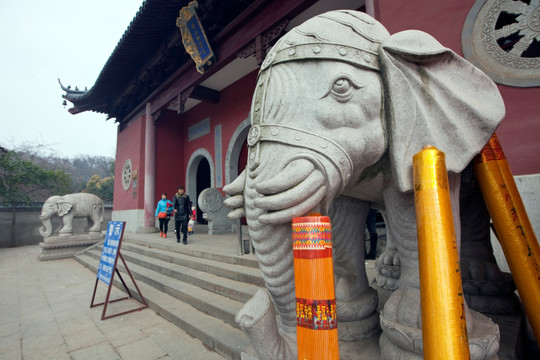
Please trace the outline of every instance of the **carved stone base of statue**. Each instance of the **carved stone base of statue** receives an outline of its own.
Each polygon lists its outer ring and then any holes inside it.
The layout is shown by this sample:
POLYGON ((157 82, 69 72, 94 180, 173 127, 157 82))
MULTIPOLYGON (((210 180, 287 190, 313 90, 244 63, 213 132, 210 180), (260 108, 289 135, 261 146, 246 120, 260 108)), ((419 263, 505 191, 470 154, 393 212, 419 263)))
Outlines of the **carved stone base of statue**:
POLYGON ((370 289, 358 298, 351 302, 337 302, 338 324, 338 336, 339 340, 348 341, 348 342, 361 340, 375 335, 380 332, 379 319, 379 315, 376 311, 378 303, 378 298, 377 293, 374 289, 370 289))
POLYGON ((482 313, 495 314, 510 314, 519 312, 521 309, 521 304, 515 292, 516 288, 512 275, 508 273, 501 272, 495 262, 488 262, 481 259, 470 259, 461 258, 462 281, 465 299, 470 308, 478 311, 482 313))
POLYGON ((99 233, 80 234, 72 235, 66 235, 46 237, 38 244, 41 248, 41 253, 38 258, 42 261, 66 258, 71 258, 77 253, 103 240, 105 235, 99 232, 99 233))
MULTIPOLYGON (((420 308, 420 289, 412 288, 398 289, 391 296, 387 302, 381 315, 381 325, 383 332, 379 340, 381 360, 389 359, 423 359, 423 349, 420 308)), ((466 307, 467 328, 470 352, 470 359, 497 359, 500 335, 499 328, 491 319, 475 311, 470 310, 466 307)))

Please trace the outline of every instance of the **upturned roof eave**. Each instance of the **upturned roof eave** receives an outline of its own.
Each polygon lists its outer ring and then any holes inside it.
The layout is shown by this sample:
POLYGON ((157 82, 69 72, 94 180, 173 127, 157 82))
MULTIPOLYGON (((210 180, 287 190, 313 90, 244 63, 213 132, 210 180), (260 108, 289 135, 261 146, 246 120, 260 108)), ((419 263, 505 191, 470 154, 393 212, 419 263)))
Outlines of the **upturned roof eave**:
MULTIPOLYGON (((74 104, 73 108, 69 109, 69 113, 76 114, 86 111, 92 111, 112 115, 107 107, 107 103, 109 98, 120 91, 120 87, 126 84, 123 82, 109 80, 117 73, 116 69, 124 63, 127 58, 132 59, 138 59, 142 66, 143 61, 132 55, 137 52, 141 53, 141 49, 137 49, 137 41, 145 35, 146 25, 151 21, 160 21, 154 17, 155 12, 159 11, 162 5, 174 6, 179 9, 187 4, 190 0, 179 0, 175 1, 159 0, 145 0, 122 36, 100 72, 93 86, 88 90, 83 92, 70 90, 62 87, 62 90, 66 92, 62 97, 74 104)), ((149 49, 149 53, 153 53, 154 49, 149 49)))

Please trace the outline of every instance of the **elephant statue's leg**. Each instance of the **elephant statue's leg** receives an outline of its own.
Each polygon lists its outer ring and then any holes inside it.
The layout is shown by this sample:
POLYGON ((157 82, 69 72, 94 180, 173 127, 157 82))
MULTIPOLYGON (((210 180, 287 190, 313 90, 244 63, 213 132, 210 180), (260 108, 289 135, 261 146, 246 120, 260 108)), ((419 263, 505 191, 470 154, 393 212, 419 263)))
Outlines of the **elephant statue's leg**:
POLYGON ((96 203, 98 204, 93 204, 92 214, 88 217, 88 223, 89 227, 88 231, 91 233, 97 233, 101 232, 101 222, 103 210, 103 203, 96 203))
POLYGON ((88 216, 86 217, 87 221, 87 225, 85 229, 83 230, 86 232, 90 232, 90 230, 95 224, 92 218, 92 216, 88 216))
POLYGON ((87 217, 88 221, 88 232, 91 233, 99 233, 101 230, 101 223, 99 217, 97 217, 94 215, 87 217))
POLYGON ((61 217, 63 226, 62 227, 58 232, 60 236, 65 236, 74 234, 73 233, 73 215, 74 214, 70 213, 61 217))
MULTIPOLYGON (((417 359, 423 359, 422 331, 419 270, 416 223, 414 207, 414 195, 410 193, 400 193, 397 189, 387 188, 383 193, 388 217, 388 222, 392 224, 392 235, 396 241, 396 248, 399 253, 401 262, 401 274, 398 284, 398 289, 394 291, 386 303, 381 314, 381 325, 383 332, 380 339, 381 359, 394 359, 398 358, 417 359)), ((489 359, 496 355, 499 348, 499 333, 498 326, 489 319, 480 314, 470 310, 465 302, 465 310, 471 359, 489 359)), ((459 198, 460 175, 449 174, 449 182, 453 213, 456 230, 456 240, 459 246, 460 237, 459 198)))
POLYGON ((380 211, 385 221, 386 235, 386 240, 387 246, 384 252, 378 258, 375 263, 375 267, 377 271, 375 279, 378 286, 384 289, 392 291, 397 288, 397 284, 401 274, 399 254, 396 248, 395 242, 392 236, 392 223, 386 220, 387 217, 385 209, 380 211))
POLYGON ((483 313, 514 313, 520 310, 520 303, 515 293, 516 287, 510 274, 501 272, 494 256, 490 236, 490 217, 481 192, 473 176, 472 171, 467 171, 466 175, 462 176, 460 200, 461 232, 461 252, 460 263, 464 294, 468 304, 473 309, 483 313))
POLYGON ((364 232, 365 224, 370 204, 345 196, 340 196, 333 201, 329 210, 329 215, 332 225, 334 273, 338 321, 338 332, 340 340, 353 341, 372 336, 380 331, 378 313, 376 312, 378 304, 378 296, 376 291, 369 286, 365 269, 364 232))

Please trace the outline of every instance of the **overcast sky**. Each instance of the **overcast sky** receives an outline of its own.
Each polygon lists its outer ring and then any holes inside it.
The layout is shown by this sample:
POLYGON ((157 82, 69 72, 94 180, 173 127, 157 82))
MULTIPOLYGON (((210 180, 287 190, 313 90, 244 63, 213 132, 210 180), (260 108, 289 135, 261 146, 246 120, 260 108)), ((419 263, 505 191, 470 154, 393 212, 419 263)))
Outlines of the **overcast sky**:
POLYGON ((50 1, 24 0, 0 0, 0 48, 1 54, 0 103, 2 111, 0 118, 0 145, 9 149, 28 143, 46 144, 53 154, 62 157, 72 157, 80 155, 105 156, 115 157, 117 125, 111 120, 106 121, 106 115, 92 112, 71 115, 63 105, 62 92, 57 79, 60 78, 64 86, 91 88, 107 60, 143 2, 142 0, 54 0, 50 1))

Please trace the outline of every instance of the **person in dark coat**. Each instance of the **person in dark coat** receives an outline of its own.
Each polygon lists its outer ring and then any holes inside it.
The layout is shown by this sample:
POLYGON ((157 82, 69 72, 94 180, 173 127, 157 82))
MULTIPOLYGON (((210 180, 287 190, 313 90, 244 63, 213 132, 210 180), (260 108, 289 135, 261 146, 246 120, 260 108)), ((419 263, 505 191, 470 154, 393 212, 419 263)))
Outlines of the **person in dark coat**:
POLYGON ((191 210, 190 206, 191 202, 189 196, 185 193, 185 189, 183 186, 179 186, 173 200, 173 204, 175 217, 175 223, 177 243, 181 242, 180 241, 180 232, 182 232, 183 238, 183 244, 186 245, 187 241, 188 224, 191 214, 191 210))

